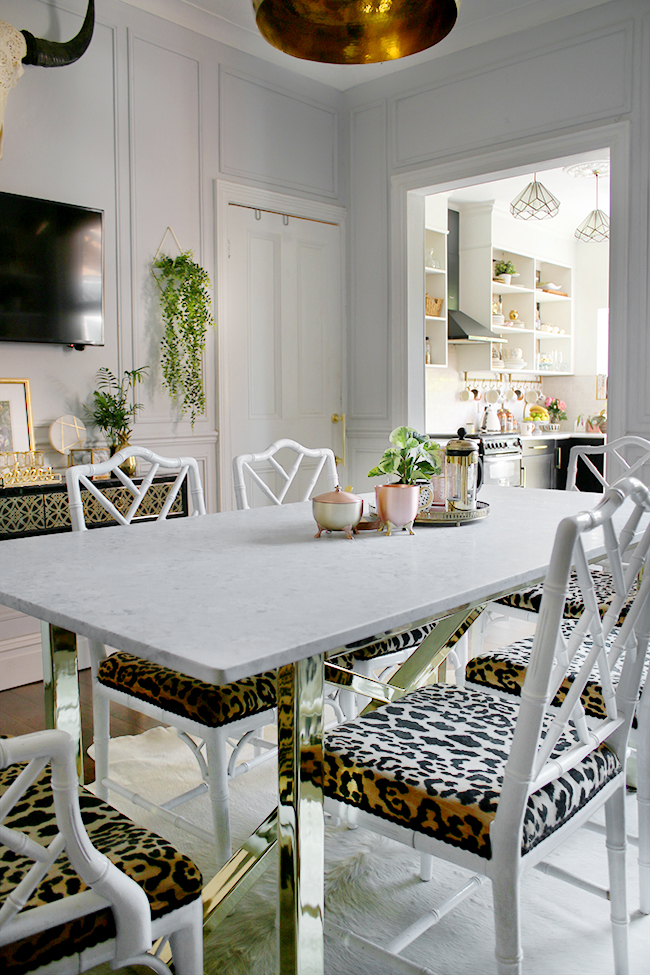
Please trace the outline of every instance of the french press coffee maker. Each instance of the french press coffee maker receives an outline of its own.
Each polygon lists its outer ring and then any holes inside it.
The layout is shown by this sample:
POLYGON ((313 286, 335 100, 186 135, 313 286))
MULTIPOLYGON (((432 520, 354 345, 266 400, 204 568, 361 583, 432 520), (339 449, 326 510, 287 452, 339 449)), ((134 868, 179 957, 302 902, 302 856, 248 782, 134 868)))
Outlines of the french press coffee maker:
POLYGON ((481 473, 477 441, 465 439, 466 430, 461 428, 457 431, 459 439, 453 439, 448 442, 446 448, 445 475, 445 487, 446 507, 448 511, 462 510, 474 510, 478 507, 476 497, 481 481, 481 473))

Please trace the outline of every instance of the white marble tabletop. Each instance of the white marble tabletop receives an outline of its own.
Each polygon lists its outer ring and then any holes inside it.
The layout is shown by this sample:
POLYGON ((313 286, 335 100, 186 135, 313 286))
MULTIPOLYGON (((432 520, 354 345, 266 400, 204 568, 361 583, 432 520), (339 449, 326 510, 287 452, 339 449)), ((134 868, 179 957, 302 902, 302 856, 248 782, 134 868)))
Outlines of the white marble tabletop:
MULTIPOLYGON (((548 564, 556 529, 561 517, 595 506, 600 496, 568 492, 485 487, 479 497, 491 505, 488 518, 461 526, 416 526, 416 535, 363 532, 350 541, 340 532, 316 538, 310 502, 169 521, 5 541, 0 547, 0 603, 68 629, 218 684, 317 654, 429 616, 440 615, 540 579, 548 564)), ((591 539, 591 554, 597 554, 598 544, 591 539)))

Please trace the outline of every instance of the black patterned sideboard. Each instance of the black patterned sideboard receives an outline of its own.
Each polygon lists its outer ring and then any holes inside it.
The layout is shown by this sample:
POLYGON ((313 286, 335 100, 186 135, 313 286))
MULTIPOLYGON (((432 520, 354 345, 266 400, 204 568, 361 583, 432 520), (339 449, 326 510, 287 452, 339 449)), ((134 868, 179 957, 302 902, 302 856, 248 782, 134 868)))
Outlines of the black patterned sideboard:
MULTIPOLYGON (((59 484, 51 484, 0 488, 0 540, 51 533, 71 531, 65 481, 59 484)), ((150 521, 156 518, 175 479, 174 475, 156 477, 144 499, 134 521, 150 521)), ((95 528, 115 524, 101 504, 87 491, 82 488, 82 497, 87 528, 95 528)), ((110 498, 119 511, 126 513, 132 500, 131 494, 116 478, 93 482, 110 498)), ((184 517, 188 515, 187 483, 186 478, 173 504, 168 517, 184 517)))

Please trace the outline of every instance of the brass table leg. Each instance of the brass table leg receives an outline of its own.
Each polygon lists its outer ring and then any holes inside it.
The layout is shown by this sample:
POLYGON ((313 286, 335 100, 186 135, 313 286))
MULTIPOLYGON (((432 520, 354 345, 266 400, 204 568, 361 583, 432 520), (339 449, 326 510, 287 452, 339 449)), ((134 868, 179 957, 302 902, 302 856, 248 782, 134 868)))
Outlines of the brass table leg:
POLYGON ((45 717, 46 727, 67 731, 77 744, 77 767, 80 783, 84 784, 81 736, 81 722, 77 662, 77 639, 75 634, 55 625, 41 622, 41 637, 43 661, 45 717))
POLYGON ((280 925, 280 975, 324 975, 323 927, 324 923, 324 822, 322 780, 323 728, 323 658, 319 655, 278 669, 278 770, 279 792, 278 820, 280 925), (301 762, 303 749, 310 749, 310 768, 301 762), (319 768, 314 768, 314 753, 320 757, 319 768))

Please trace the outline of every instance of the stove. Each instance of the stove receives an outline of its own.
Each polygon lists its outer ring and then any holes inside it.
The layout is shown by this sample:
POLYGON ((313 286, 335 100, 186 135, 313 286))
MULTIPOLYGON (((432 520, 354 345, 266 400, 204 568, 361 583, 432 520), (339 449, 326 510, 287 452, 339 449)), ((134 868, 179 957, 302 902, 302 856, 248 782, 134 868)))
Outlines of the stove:
POLYGON ((482 483, 503 486, 514 486, 518 487, 522 486, 521 469, 522 447, 521 439, 517 433, 482 433, 469 434, 468 439, 477 439, 479 443, 479 456, 482 461, 482 483))

